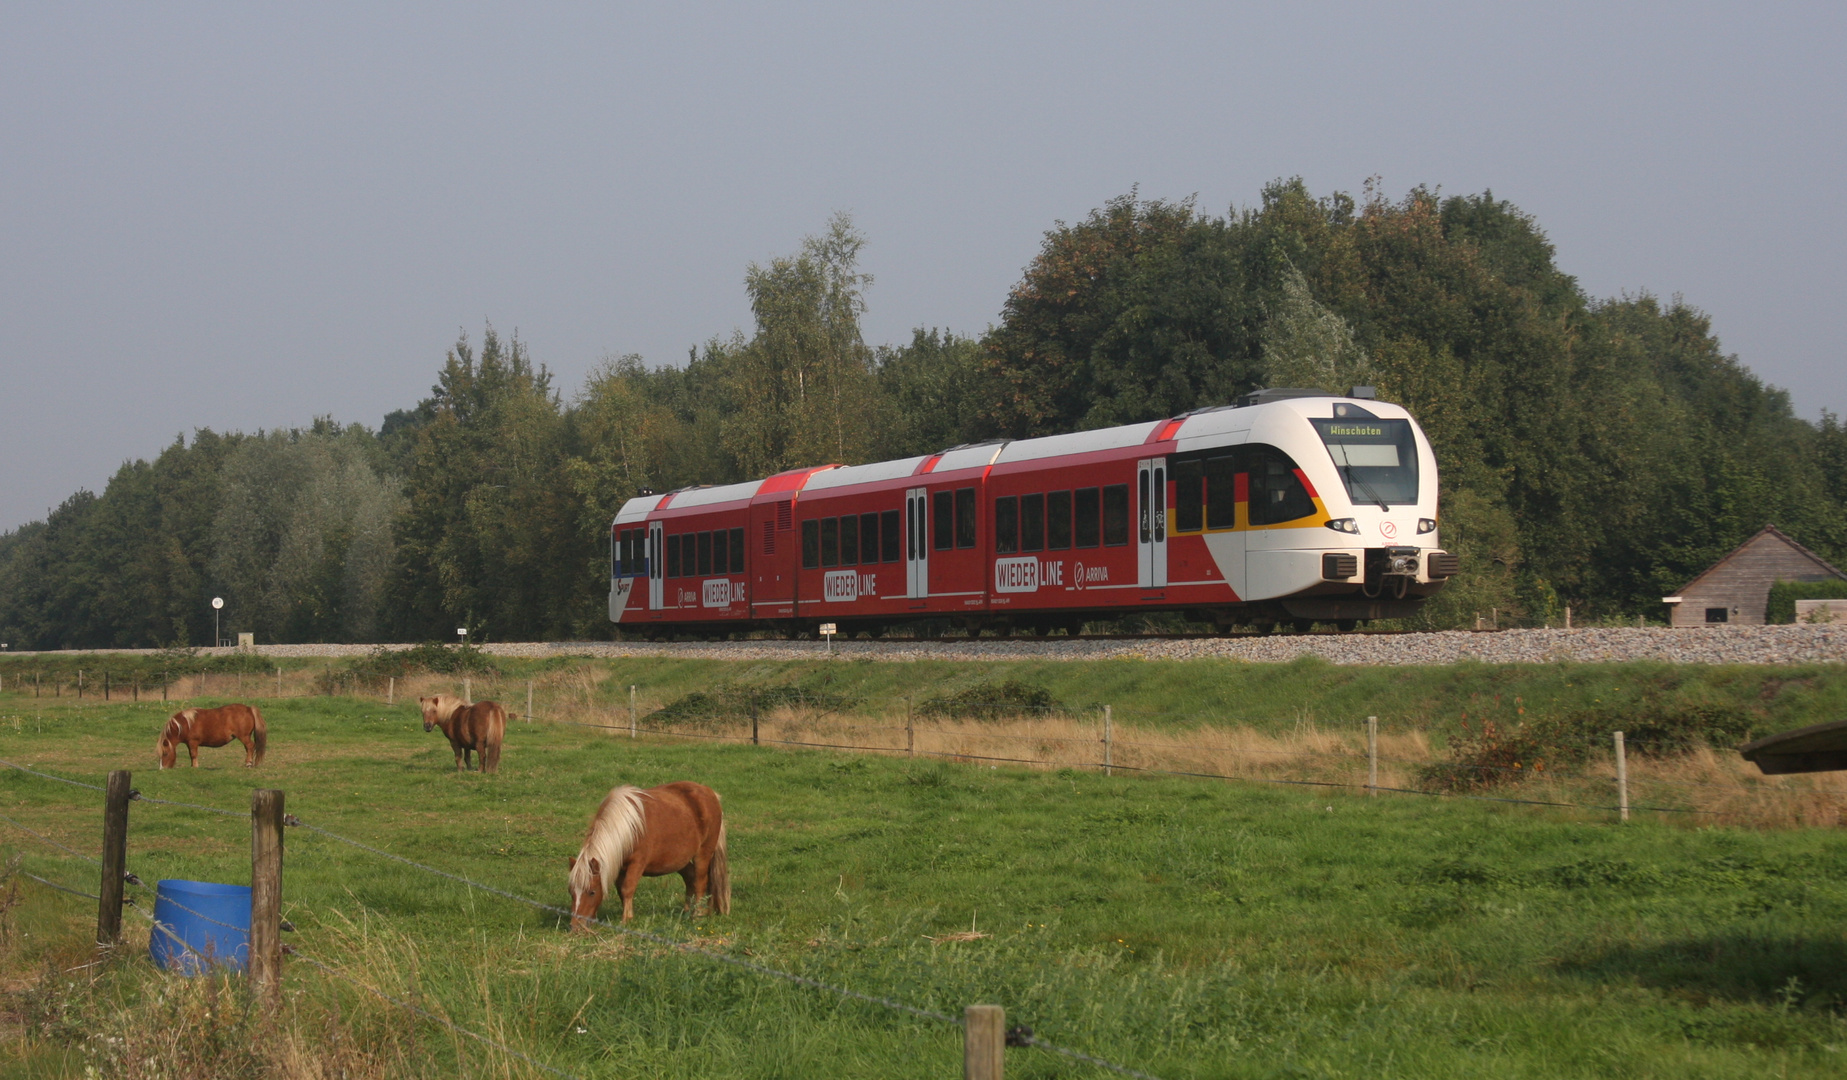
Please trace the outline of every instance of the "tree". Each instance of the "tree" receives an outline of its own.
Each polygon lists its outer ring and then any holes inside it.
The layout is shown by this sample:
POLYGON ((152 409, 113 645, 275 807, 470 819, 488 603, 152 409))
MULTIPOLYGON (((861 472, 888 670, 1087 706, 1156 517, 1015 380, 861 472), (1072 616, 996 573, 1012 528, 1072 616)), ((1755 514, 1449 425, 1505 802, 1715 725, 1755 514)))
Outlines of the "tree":
POLYGON ((745 475, 762 475, 810 464, 865 461, 873 442, 871 415, 876 393, 869 351, 858 327, 871 277, 858 270, 858 259, 865 242, 846 213, 836 213, 823 234, 805 238, 799 255, 774 259, 768 266, 751 265, 745 279, 757 330, 749 341, 726 351, 730 393, 736 409, 726 420, 725 445, 745 475))

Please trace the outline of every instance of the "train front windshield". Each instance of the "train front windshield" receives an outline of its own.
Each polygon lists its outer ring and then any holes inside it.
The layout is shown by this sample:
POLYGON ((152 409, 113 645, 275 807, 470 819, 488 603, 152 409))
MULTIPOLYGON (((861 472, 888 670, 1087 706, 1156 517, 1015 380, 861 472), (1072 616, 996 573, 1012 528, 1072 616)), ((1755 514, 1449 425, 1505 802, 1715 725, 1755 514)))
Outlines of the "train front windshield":
POLYGON ((1409 420, 1368 418, 1354 419, 1311 419, 1332 458, 1354 504, 1415 504, 1418 497, 1418 456, 1412 428, 1409 420))

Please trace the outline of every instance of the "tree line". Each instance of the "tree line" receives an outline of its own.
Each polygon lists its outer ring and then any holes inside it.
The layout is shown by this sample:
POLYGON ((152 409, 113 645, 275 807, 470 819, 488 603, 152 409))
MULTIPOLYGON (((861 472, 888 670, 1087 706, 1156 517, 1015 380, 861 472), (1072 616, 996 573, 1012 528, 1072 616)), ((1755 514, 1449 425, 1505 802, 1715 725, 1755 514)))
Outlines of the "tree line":
POLYGON ((1272 385, 1343 390, 1360 383, 1413 410, 1432 439, 1442 473, 1442 538, 1464 570, 1419 621, 1427 627, 1465 625, 1491 607, 1506 620, 1556 620, 1567 603, 1585 618, 1661 617, 1660 599, 1768 522, 1837 562, 1847 559, 1847 432, 1831 413, 1810 424, 1723 348, 1699 310, 1644 294, 1597 300, 1556 267, 1554 249, 1534 219, 1491 193, 1447 197, 1421 187, 1394 201, 1374 191, 1316 197, 1297 179, 1267 185, 1257 205, 1215 216, 1181 202, 1118 197, 1074 223, 1057 223, 1004 301, 998 322, 979 335, 918 328, 907 343, 869 347, 860 328, 872 279, 859 268, 865 237, 841 214, 792 254, 746 270, 754 326, 693 348, 684 365, 649 365, 632 355, 605 360, 568 399, 517 337, 462 335, 445 356, 429 396, 372 428, 320 418, 305 428, 250 434, 201 430, 117 471, 100 495, 80 490, 43 519, 0 536, 0 638, 15 648, 147 647, 210 641, 210 595, 226 597, 223 629, 277 642, 449 639, 463 625, 477 641, 605 637, 607 533, 614 512, 637 491, 744 480, 792 467, 930 453, 961 442, 1054 433, 1172 416, 1272 385))

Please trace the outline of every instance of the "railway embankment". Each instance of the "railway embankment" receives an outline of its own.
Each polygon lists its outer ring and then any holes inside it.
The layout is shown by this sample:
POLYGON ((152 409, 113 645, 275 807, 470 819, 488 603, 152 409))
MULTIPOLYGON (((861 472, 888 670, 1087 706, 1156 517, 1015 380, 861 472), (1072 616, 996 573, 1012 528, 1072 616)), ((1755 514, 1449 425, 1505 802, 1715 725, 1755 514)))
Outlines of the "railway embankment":
MULTIPOLYGON (((1676 628, 1513 629, 1489 632, 1460 631, 1386 634, 1291 634, 1220 637, 1006 638, 914 640, 839 640, 832 644, 832 655, 843 659, 900 662, 925 660, 1006 661, 1088 661, 1129 658, 1175 660, 1216 658, 1282 664, 1309 655, 1337 665, 1438 665, 1472 661, 1491 664, 1570 662, 1605 663, 1640 661, 1685 664, 1768 664, 1847 663, 1847 624, 1676 628)), ((762 639, 728 641, 493 643, 482 646, 491 655, 534 660, 555 656, 638 657, 726 660, 814 660, 829 654, 826 642, 762 639)), ((348 657, 369 654, 376 646, 336 644, 255 645, 256 654, 280 658, 348 657)), ((236 651, 204 649, 204 654, 236 651)))

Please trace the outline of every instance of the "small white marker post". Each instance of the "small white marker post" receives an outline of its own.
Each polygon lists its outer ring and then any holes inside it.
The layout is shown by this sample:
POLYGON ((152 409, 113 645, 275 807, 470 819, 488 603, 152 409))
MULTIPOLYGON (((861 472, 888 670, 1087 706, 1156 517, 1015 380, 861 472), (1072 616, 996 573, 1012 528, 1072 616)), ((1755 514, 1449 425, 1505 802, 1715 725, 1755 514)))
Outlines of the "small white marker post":
POLYGON ((827 641, 827 651, 830 658, 832 653, 832 642, 837 630, 836 623, 821 623, 819 627, 819 632, 827 641))
POLYGON ((533 718, 532 714, 533 702, 533 683, 528 679, 526 687, 526 699, 525 722, 531 723, 533 718))
POLYGON ((637 686, 632 684, 629 687, 629 706, 628 711, 631 740, 637 737, 637 710, 636 706, 637 694, 637 686))

